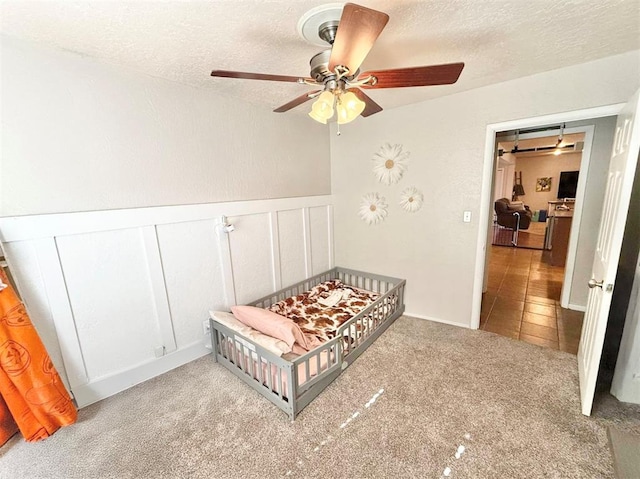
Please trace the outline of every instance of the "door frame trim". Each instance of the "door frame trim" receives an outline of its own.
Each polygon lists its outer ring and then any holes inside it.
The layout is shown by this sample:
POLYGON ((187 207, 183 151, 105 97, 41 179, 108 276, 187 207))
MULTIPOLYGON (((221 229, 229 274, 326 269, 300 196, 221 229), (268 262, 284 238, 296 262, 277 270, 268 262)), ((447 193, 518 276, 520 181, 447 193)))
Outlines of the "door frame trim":
POLYGON ((542 126, 550 124, 592 119, 610 116, 616 116, 621 111, 625 103, 616 104, 533 117, 496 123, 487 125, 480 200, 479 223, 476 251, 476 262, 474 270, 474 280, 470 329, 479 329, 482 297, 489 228, 488 218, 493 194, 492 187, 496 134, 501 131, 542 126))

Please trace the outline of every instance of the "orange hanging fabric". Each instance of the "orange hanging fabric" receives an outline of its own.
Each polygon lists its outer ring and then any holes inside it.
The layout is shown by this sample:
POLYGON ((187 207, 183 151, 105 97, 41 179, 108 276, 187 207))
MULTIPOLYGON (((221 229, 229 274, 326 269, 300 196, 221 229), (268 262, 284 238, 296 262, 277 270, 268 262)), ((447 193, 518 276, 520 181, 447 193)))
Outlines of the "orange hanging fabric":
POLYGON ((18 431, 17 425, 16 425, 6 404, 1 395, 0 396, 0 446, 1 446, 18 431))
POLYGON ((0 446, 15 432, 15 426, 5 412, 7 408, 25 439, 30 442, 46 438, 62 426, 73 424, 77 418, 77 412, 35 329, 32 324, 24 307, 11 286, 4 272, 0 268, 0 280, 8 286, 0 291, 0 394, 4 401, 0 401, 0 446))

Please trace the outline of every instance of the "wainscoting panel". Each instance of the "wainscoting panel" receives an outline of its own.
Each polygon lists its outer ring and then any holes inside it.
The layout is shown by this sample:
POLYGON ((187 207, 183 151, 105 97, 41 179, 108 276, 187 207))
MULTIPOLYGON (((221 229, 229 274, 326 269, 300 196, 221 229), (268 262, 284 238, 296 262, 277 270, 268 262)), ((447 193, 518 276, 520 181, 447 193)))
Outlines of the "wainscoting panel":
POLYGON ((331 215, 332 213, 331 206, 325 206, 321 207, 315 207, 309 208, 310 235, 311 257, 312 270, 310 275, 317 274, 331 268, 333 264, 333 240, 331 215))
POLYGON ((57 238, 58 248, 86 368, 89 378, 97 378, 115 373, 154 358, 154 349, 162 345, 157 325, 154 302, 145 256, 145 251, 140 229, 127 229, 114 231, 84 234, 57 238))
POLYGON ((293 284, 305 279, 306 275, 305 241, 304 228, 304 219, 303 210, 298 209, 278 212, 278 235, 279 241, 281 278, 282 286, 293 284))
POLYGON ((331 196, 311 197, 32 216, 0 218, 0 238, 11 270, 28 311, 66 385, 81 408, 207 354, 210 340, 202 327, 210 309, 229 310, 230 305, 245 303, 333 266, 331 196), (235 229, 226 233, 222 227, 223 215, 235 229))
POLYGON ((179 349, 202 339, 203 333, 202 322, 209 317, 209 310, 229 310, 225 300, 223 278, 219 253, 219 237, 216 233, 216 222, 211 220, 158 226, 158 236, 170 308, 176 341, 179 349), (195 321, 196 317, 202 321, 195 321))
POLYGON ((255 298, 261 297, 275 290, 274 281, 274 267, 272 255, 272 248, 270 220, 269 214, 257 214, 229 217, 229 221, 235 226, 235 231, 229 233, 232 266, 233 270, 235 293, 237 304, 245 304, 255 298))

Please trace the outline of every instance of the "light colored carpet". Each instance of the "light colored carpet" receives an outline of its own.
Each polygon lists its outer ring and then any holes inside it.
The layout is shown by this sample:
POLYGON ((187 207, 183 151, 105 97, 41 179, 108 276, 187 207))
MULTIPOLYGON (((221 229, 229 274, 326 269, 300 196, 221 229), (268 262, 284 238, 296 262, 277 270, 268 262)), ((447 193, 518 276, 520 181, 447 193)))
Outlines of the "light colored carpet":
POLYGON ((473 331, 411 318, 402 317, 291 423, 285 415, 208 356, 82 410, 79 424, 62 430, 46 441, 30 445, 15 437, 0 452, 0 478, 246 478, 309 477, 326 478, 441 477, 446 466, 451 468, 451 478, 502 477, 614 477, 607 437, 607 426, 640 433, 640 407, 625 405, 608 396, 598 399, 591 419, 580 415, 576 356, 480 331, 473 331), (381 387, 385 391, 368 409, 364 406, 381 387), (453 457, 460 443, 467 447, 459 460, 453 457), (342 429, 340 425, 359 410, 360 414, 342 429))
POLYGON ((617 479, 640 478, 640 435, 632 434, 623 432, 613 427, 608 427, 608 434, 614 467, 617 479))

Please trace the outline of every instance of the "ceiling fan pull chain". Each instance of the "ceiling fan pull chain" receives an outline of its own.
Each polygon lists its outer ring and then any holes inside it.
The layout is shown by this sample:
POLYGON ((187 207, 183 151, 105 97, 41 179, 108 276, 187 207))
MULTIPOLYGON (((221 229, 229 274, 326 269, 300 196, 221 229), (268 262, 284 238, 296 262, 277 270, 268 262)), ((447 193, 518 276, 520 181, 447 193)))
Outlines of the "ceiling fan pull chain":
MULTIPOLYGON (((340 101, 340 97, 337 95, 335 95, 334 100, 334 107, 337 111, 337 106, 340 101)), ((340 127, 340 122, 336 122, 337 126, 337 130, 336 134, 337 136, 341 136, 340 127)))
MULTIPOLYGON (((338 96, 339 95, 334 95, 333 100, 333 106, 334 110, 336 110, 340 99, 338 96)), ((340 132, 340 122, 336 122, 336 125, 338 125, 338 131, 336 131, 336 136, 339 136, 343 134, 341 133, 340 132)))

